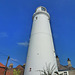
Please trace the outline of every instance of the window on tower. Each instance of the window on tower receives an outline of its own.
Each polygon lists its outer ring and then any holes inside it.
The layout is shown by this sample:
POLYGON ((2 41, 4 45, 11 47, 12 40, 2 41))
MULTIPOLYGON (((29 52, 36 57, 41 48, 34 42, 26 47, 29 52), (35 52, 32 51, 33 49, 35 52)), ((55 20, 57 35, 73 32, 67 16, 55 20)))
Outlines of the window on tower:
POLYGON ((36 21, 38 17, 35 17, 34 20, 36 21))
POLYGON ((37 21, 37 16, 36 19, 37 21))
POLYGON ((29 70, 30 72, 32 68, 30 68, 29 70))

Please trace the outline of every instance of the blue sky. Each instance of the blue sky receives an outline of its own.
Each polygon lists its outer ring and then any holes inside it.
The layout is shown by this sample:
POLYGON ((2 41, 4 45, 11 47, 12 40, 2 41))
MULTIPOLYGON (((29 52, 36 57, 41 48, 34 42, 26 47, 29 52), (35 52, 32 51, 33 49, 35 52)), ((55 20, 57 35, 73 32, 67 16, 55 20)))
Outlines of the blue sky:
POLYGON ((20 64, 23 65, 26 61, 27 52, 28 46, 30 35, 32 24, 32 16, 35 11, 36 8, 40 6, 43 6, 47 8, 49 15, 50 13, 51 21, 51 26, 54 40, 55 48, 56 52, 60 59, 60 63, 64 65, 67 65, 67 58, 70 58, 71 61, 73 66, 75 67, 75 0, 0 0, 0 62, 4 64, 5 65, 8 55, 11 57, 10 58, 8 65, 8 67, 10 63, 13 63, 14 65, 14 67, 20 64))

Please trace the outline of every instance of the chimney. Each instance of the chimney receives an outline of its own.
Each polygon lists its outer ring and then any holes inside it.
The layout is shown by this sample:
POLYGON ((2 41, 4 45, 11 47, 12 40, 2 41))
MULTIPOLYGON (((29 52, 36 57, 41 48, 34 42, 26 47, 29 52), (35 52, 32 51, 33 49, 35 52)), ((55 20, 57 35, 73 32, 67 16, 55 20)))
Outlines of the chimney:
POLYGON ((25 70, 25 64, 24 62, 23 67, 25 70))
POLYGON ((68 57, 67 63, 68 61, 68 67, 71 67, 72 66, 71 63, 70 59, 68 57))
POLYGON ((57 65, 59 68, 60 65, 59 58, 60 57, 56 56, 57 65))
POLYGON ((13 68, 13 64, 10 64, 9 67, 11 70, 13 68))
POLYGON ((25 66, 25 63, 22 65, 25 66))

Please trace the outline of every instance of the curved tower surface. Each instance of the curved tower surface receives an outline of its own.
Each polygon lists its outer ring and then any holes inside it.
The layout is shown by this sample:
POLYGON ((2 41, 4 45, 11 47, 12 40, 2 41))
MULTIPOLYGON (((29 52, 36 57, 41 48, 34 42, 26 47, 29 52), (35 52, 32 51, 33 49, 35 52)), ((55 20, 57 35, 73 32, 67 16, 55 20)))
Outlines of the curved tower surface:
POLYGON ((51 75, 56 75, 54 72, 58 71, 57 67, 56 58, 54 47, 53 42, 51 31, 50 24, 49 20, 50 22, 50 17, 45 7, 44 7, 41 6, 37 8, 35 13, 33 15, 33 22, 31 35, 30 40, 28 51, 26 64, 25 69, 24 75, 46 75, 45 72, 48 75, 49 75, 48 73, 52 73, 51 75))

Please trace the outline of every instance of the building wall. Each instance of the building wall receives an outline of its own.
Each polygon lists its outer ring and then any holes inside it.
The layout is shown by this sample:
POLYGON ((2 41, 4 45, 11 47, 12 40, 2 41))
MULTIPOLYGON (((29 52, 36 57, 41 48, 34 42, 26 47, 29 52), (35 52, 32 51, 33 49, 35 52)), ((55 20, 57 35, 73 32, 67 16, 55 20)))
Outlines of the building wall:
POLYGON ((69 71, 59 71, 59 74, 62 75, 66 75, 66 74, 63 73, 67 72, 67 75, 74 75, 75 75, 75 70, 71 70, 69 71))
POLYGON ((0 75, 3 75, 5 70, 6 69, 0 68, 0 75))
POLYGON ((59 71, 59 75, 67 75, 64 73, 68 73, 66 74, 69 75, 69 72, 67 71, 59 71))
POLYGON ((69 75, 75 75, 75 70, 71 70, 70 72, 69 70, 69 75))

